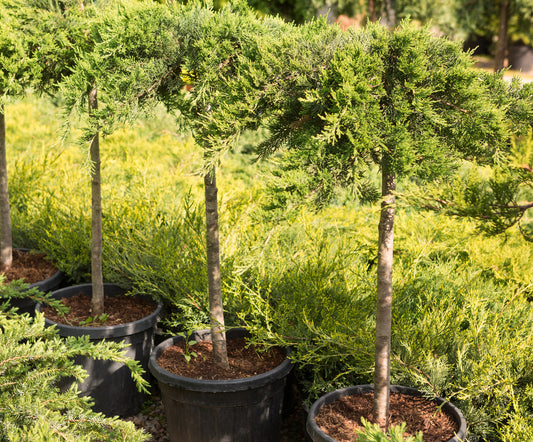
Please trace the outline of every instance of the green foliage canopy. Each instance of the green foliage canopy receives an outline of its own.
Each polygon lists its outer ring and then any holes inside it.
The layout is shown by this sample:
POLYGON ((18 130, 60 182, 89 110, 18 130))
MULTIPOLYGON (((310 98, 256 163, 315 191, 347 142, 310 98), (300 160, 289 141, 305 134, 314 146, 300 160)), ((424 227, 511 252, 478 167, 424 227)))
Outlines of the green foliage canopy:
POLYGON ((370 25, 363 29, 351 31, 347 36, 344 46, 336 51, 330 63, 316 67, 319 71, 316 82, 303 89, 293 88, 283 91, 288 103, 272 112, 265 120, 272 135, 265 145, 278 146, 286 143, 290 149, 301 152, 300 158, 303 163, 314 164, 309 170, 316 170, 317 182, 326 179, 339 183, 357 179, 359 170, 372 163, 381 165, 385 154, 390 157, 392 171, 399 176, 415 176, 426 180, 449 173, 459 158, 477 159, 482 162, 490 162, 497 151, 507 149, 507 141, 510 131, 506 117, 507 101, 500 103, 508 89, 501 78, 487 78, 472 69, 470 58, 457 44, 446 39, 433 37, 427 28, 420 29, 405 21, 393 34, 378 25, 370 25), (498 84, 501 95, 494 96, 488 86, 498 84))
POLYGON ((84 24, 91 11, 90 7, 85 8, 76 0, 59 1, 21 0, 5 0, 0 6, 0 94, 3 100, 8 96, 22 96, 29 86, 40 92, 52 92, 57 89, 60 81, 69 74, 76 61, 76 51, 87 51, 89 47, 85 32, 84 24))
POLYGON ((97 132, 101 131, 105 135, 111 133, 118 123, 133 120, 143 108, 153 107, 156 92, 180 86, 179 68, 183 38, 175 33, 168 8, 154 2, 124 2, 110 2, 99 7, 85 23, 85 31, 90 47, 76 47, 77 62, 71 75, 62 82, 61 90, 65 98, 65 107, 71 123, 76 115, 82 121, 78 124, 84 129, 83 141, 90 141, 97 132), (94 88, 98 89, 98 109, 92 112, 90 118, 87 112, 89 92, 94 88))

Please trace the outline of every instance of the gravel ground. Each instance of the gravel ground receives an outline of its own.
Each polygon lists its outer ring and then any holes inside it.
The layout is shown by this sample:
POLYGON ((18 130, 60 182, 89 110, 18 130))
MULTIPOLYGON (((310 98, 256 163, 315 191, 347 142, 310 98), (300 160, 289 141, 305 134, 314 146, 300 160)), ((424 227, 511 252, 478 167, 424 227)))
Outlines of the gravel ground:
MULTIPOLYGON (((151 434, 150 442, 170 442, 166 428, 166 420, 158 389, 155 388, 141 413, 124 420, 133 421, 138 428, 143 428, 146 432, 151 434)), ((299 396, 296 389, 292 387, 292 392, 288 388, 289 396, 285 407, 286 411, 283 417, 281 436, 280 442, 305 442, 305 412, 299 403, 299 396)))
POLYGON ((166 428, 166 420, 162 403, 158 391, 154 391, 141 412, 134 416, 124 419, 128 421, 133 421, 137 428, 143 428, 148 433, 153 436, 148 440, 151 442, 170 442, 166 428))

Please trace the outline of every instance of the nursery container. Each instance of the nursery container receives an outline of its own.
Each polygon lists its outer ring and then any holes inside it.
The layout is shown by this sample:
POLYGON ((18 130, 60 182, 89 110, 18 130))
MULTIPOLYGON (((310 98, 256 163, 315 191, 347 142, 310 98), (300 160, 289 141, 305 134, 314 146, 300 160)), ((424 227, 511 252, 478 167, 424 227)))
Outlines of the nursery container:
MULTIPOLYGON (((92 397, 95 403, 93 410, 101 412, 108 416, 130 416, 139 412, 145 399, 145 395, 139 391, 131 377, 129 369, 123 364, 106 360, 97 360, 85 357, 80 357, 75 360, 87 371, 89 375, 85 381, 79 384, 79 389, 82 395, 88 395, 92 397)), ((62 324, 46 319, 46 326, 55 325, 61 337, 88 335, 91 341, 98 341, 102 340, 120 342, 130 344, 126 351, 127 356, 138 361, 146 372, 149 358, 153 347, 155 328, 162 305, 154 305, 154 311, 148 316, 139 320, 125 324, 96 327, 73 326, 62 324)), ((67 287, 51 293, 57 299, 78 295, 80 293, 92 295, 92 284, 85 284, 67 287)), ((124 294, 125 290, 114 284, 104 284, 104 296, 114 296, 124 294)))
MULTIPOLYGON (((64 273, 60 270, 59 270, 48 278, 41 281, 36 282, 29 285, 29 288, 36 288, 40 291, 46 293, 55 290, 59 288, 64 279, 64 273)), ((12 307, 17 307, 19 313, 27 313, 33 316, 35 314, 35 310, 37 303, 33 300, 29 298, 14 298, 9 301, 12 307)), ((30 252, 30 249, 22 248, 16 249, 23 252, 30 252)))
MULTIPOLYGON (((306 424, 307 434, 313 442, 336 442, 336 440, 323 432, 315 422, 315 418, 318 414, 323 406, 327 405, 343 397, 373 392, 373 385, 360 385, 345 388, 333 391, 322 396, 312 405, 308 415, 306 424)), ((457 429, 456 436, 451 438, 446 442, 459 442, 465 439, 466 433, 466 421, 460 410, 452 404, 439 397, 432 399, 438 407, 442 404, 442 411, 452 417, 456 424, 457 429)), ((417 397, 423 397, 423 393, 418 390, 404 386, 390 385, 390 391, 417 397)))
MULTIPOLYGON (((286 379, 292 368, 291 362, 287 359, 275 368, 265 373, 241 379, 231 380, 204 380, 180 376, 167 371, 157 364, 158 357, 169 347, 184 339, 180 336, 167 339, 155 348, 150 358, 149 367, 152 374, 158 380, 167 419, 167 428, 172 442, 280 442, 281 417, 286 379)), ((210 330, 194 332, 190 338, 196 341, 210 340, 210 330)), ((233 329, 226 333, 227 339, 245 337, 246 331, 242 329, 233 329)))

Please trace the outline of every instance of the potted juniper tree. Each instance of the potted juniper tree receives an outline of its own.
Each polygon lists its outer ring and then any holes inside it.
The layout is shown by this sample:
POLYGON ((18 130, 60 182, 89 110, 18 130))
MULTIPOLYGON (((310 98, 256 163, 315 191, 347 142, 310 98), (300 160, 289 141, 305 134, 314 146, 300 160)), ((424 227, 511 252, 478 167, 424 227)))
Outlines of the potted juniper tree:
MULTIPOLYGON (((43 291, 53 290, 61 283, 62 273, 50 262, 45 259, 44 253, 31 253, 27 248, 13 249, 13 244, 11 210, 9 194, 6 143, 5 107, 10 98, 22 97, 30 86, 40 92, 48 90, 55 69, 50 69, 50 63, 41 64, 38 59, 48 58, 52 50, 51 41, 37 42, 31 38, 36 29, 29 21, 31 8, 25 3, 14 0, 3 2, 0 8, 0 31, 1 35, 0 52, 1 59, 0 70, 0 260, 0 268, 6 276, 6 282, 22 279, 43 291)), ((30 299, 19 298, 14 303, 21 312, 33 313, 36 304, 30 299)))
MULTIPOLYGON (((308 432, 313 440, 333 440, 316 425, 315 418, 325 404, 330 403, 342 396, 351 396, 362 389, 373 392, 373 401, 366 418, 385 430, 389 425, 389 408, 391 393, 390 376, 391 332, 393 292, 393 243, 397 177, 416 177, 427 180, 451 173, 460 159, 474 159, 480 162, 491 162, 497 152, 507 150, 509 137, 515 128, 506 112, 508 100, 506 93, 508 89, 500 77, 487 78, 472 69, 470 58, 456 43, 432 36, 427 28, 419 29, 406 21, 392 32, 379 25, 371 24, 362 29, 349 32, 345 43, 320 70, 317 80, 304 91, 286 90, 285 94, 292 102, 292 106, 277 108, 267 124, 274 138, 270 145, 281 145, 285 143, 299 155, 302 164, 313 160, 313 167, 304 167, 308 171, 327 171, 321 177, 327 176, 331 181, 346 182, 356 179, 359 170, 373 163, 380 168, 382 197, 378 244, 374 385, 334 392, 319 399, 309 411, 308 432)), ((464 437, 464 421, 459 414, 454 414, 456 423, 445 438, 464 437)))
MULTIPOLYGON (((101 180, 100 132, 110 133, 116 118, 134 114, 140 103, 149 102, 152 95, 154 77, 164 75, 160 72, 167 67, 159 62, 163 48, 179 47, 179 43, 172 40, 171 35, 158 32, 163 22, 168 16, 164 7, 157 4, 140 6, 133 2, 120 9, 116 3, 101 7, 94 5, 80 9, 75 8, 58 11, 78 26, 73 33, 82 28, 83 42, 75 46, 75 63, 70 74, 62 78, 61 89, 64 97, 69 126, 79 119, 82 130, 81 143, 89 145, 91 186, 91 283, 72 286, 51 293, 72 309, 67 315, 57 314, 50 307, 43 307, 48 325, 56 325, 61 336, 88 336, 91 341, 110 340, 130 344, 126 353, 146 370, 153 343, 155 328, 162 306, 146 296, 125 296, 127 291, 120 286, 103 282, 102 251, 103 242, 101 180), (156 61, 146 65, 147 75, 139 79, 139 73, 129 53, 137 54, 140 44, 149 44, 159 51, 156 61), (116 88, 117 84, 125 85, 131 78, 134 86, 128 90, 120 89, 120 95, 135 104, 118 112, 112 96, 105 92, 116 88), (132 40, 129 31, 135 25, 137 39, 132 40), (140 39, 141 33, 150 38, 140 39)), ((90 395, 95 401, 94 409, 109 415, 127 416, 137 413, 144 402, 146 390, 138 390, 129 373, 128 366, 104 359, 83 358, 78 361, 89 372, 89 376, 79 387, 83 395, 90 395)))
MULTIPOLYGON (((184 114, 193 132, 194 139, 204 152, 204 177, 206 220, 206 249, 207 257, 210 330, 193 332, 191 337, 194 343, 180 336, 168 339, 155 348, 150 359, 150 371, 157 378, 165 407, 171 440, 190 441, 225 440, 279 440, 284 385, 291 366, 284 354, 274 349, 262 356, 263 361, 248 375, 239 372, 239 361, 234 354, 242 352, 243 330, 226 328, 221 282, 216 169, 224 153, 231 148, 240 131, 258 126, 263 107, 269 105, 268 100, 257 93, 257 83, 267 87, 268 78, 273 81, 265 55, 274 60, 276 56, 271 49, 284 47, 294 53, 298 34, 295 27, 273 18, 258 19, 245 5, 241 3, 224 8, 217 13, 204 9, 193 10, 180 16, 180 27, 196 31, 188 37, 189 46, 181 68, 192 81, 189 88, 182 89, 180 98, 163 96, 163 101, 170 100, 184 114), (203 358, 194 356, 210 344, 205 341, 211 341, 213 363, 207 358, 209 378, 199 379, 194 372, 205 368, 203 358), (228 355, 233 356, 231 364, 228 355)), ((245 352, 247 364, 257 359, 257 352, 245 352)))

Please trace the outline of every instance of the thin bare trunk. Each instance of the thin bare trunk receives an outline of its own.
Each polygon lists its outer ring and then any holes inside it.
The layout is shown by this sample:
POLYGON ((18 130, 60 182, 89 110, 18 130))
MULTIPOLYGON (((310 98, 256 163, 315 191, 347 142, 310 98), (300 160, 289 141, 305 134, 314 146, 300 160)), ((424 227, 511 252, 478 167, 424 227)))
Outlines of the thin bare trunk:
MULTIPOLYGON (((92 189, 92 215, 91 224, 92 228, 91 263, 92 287, 92 316, 99 316, 104 313, 104 296, 102 266, 102 213, 100 160, 99 135, 97 131, 90 145, 92 189)), ((89 114, 98 108, 97 91, 94 87, 89 94, 89 114)))
POLYGON ((377 21, 376 7, 375 0, 368 0, 368 16, 370 21, 375 22, 377 21))
POLYGON ((377 287, 376 320, 375 353, 374 394, 374 421, 384 429, 388 427, 390 376, 391 329, 392 315, 392 294, 393 240, 394 235, 395 199, 394 195, 395 187, 395 177, 385 164, 382 173, 382 193, 383 199, 379 227, 378 254, 377 287))
POLYGON ((496 48, 495 59, 495 71, 498 71, 504 68, 505 63, 505 59, 507 47, 508 37, 508 24, 509 20, 510 0, 502 0, 500 3, 500 15, 499 22, 498 39, 496 48))
POLYGON ((208 274, 209 308, 210 312, 211 332, 214 359, 216 364, 224 368, 229 368, 229 364, 227 354, 221 283, 219 240, 218 206, 217 197, 216 170, 212 170, 204 176, 206 216, 206 246, 208 274))
POLYGON ((396 25, 395 3, 394 0, 383 0, 383 15, 382 19, 383 23, 387 28, 391 29, 395 27, 396 25))
POLYGON ((12 265, 12 238, 11 219, 8 184, 7 167, 6 138, 4 108, 0 105, 0 218, 0 229, 0 262, 3 266, 8 267, 12 265))

